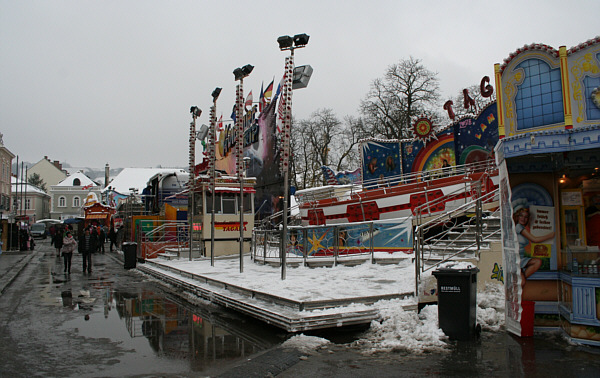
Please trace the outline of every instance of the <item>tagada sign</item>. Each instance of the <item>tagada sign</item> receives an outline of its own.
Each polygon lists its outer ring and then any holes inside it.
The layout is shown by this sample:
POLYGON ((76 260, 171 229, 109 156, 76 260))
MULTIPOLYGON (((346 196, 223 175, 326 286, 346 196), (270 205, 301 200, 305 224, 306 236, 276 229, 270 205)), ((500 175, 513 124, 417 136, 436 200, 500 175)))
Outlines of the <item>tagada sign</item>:
POLYGON ((421 117, 414 122, 413 127, 413 135, 416 140, 419 140, 425 143, 436 137, 433 130, 433 126, 431 120, 426 117, 421 117))

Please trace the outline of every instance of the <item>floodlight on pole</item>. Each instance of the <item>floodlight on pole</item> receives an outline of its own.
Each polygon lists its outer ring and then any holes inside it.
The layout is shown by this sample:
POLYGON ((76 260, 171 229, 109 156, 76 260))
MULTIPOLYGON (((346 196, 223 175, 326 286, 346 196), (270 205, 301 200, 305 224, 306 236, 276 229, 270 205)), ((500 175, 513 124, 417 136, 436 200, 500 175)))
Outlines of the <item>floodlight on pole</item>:
POLYGON ((215 103, 218 98, 222 90, 222 88, 218 87, 214 89, 211 95, 213 98, 213 104, 215 103))
POLYGON ((281 155, 280 167, 284 178, 283 208, 282 213, 283 220, 282 221, 283 228, 281 237, 280 256, 282 270, 281 275, 282 280, 286 280, 286 270, 287 258, 286 254, 287 238, 288 195, 289 189, 289 169, 290 147, 292 107, 292 99, 294 72, 295 68, 294 63, 294 50, 297 48, 304 48, 307 44, 310 37, 306 34, 298 34, 293 37, 283 36, 278 38, 279 47, 281 51, 290 50, 290 56, 285 58, 285 78, 283 87, 281 100, 284 105, 284 110, 281 155))
POLYGON ((196 119, 202 114, 202 110, 195 106, 190 107, 190 112, 192 115, 192 121, 190 124, 189 149, 189 181, 188 185, 189 193, 188 199, 189 207, 188 213, 189 223, 189 260, 192 261, 192 233, 193 229, 194 205, 195 169, 195 142, 197 137, 196 128, 196 119))
POLYGON ((239 206, 240 216, 240 220, 239 229, 240 233, 239 240, 239 245, 240 273, 243 273, 243 254, 244 232, 244 189, 244 181, 243 172, 244 168, 243 155, 244 125, 244 114, 243 79, 249 75, 255 66, 248 64, 240 68, 236 68, 233 72, 235 81, 240 81, 236 88, 236 120, 235 120, 237 136, 237 141, 235 150, 236 154, 237 174, 240 184, 239 206))
POLYGON ((212 195, 211 226, 211 266, 214 266, 215 260, 215 254, 214 250, 215 242, 215 199, 216 195, 215 191, 216 181, 216 174, 215 170, 216 160, 216 145, 215 147, 216 139, 217 124, 216 113, 216 102, 221 92, 221 88, 217 87, 212 93, 211 95, 213 99, 213 104, 210 110, 209 145, 209 159, 208 168, 211 174, 210 178, 209 189, 212 195))

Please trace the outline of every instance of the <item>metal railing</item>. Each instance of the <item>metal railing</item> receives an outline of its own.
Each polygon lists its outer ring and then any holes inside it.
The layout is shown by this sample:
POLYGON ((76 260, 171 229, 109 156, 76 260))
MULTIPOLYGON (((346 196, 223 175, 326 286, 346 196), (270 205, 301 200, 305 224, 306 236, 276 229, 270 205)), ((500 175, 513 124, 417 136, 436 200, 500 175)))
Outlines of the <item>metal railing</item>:
POLYGON ((146 259, 154 258, 161 254, 169 252, 174 253, 179 257, 182 251, 189 252, 190 227, 187 221, 144 220, 140 220, 136 230, 136 240, 140 250, 138 254, 142 256, 146 259))
POLYGON ((483 204, 497 201, 499 190, 497 189, 478 197, 473 200, 453 210, 429 218, 422 223, 416 223, 414 230, 415 274, 416 291, 418 291, 421 273, 432 269, 462 254, 471 253, 478 259, 480 255, 482 242, 486 241, 500 233, 500 229, 484 234, 482 225, 483 211, 483 204), (458 246, 459 234, 466 234, 467 229, 474 228, 474 241, 466 245, 458 246), (455 238, 448 241, 449 234, 458 232, 455 238), (466 217, 461 222, 461 217, 466 217))
POLYGON ((325 226, 290 226, 284 238, 282 230, 265 230, 257 229, 253 230, 252 243, 252 258, 256 261, 280 265, 284 252, 286 255, 286 261, 291 264, 316 265, 337 265, 341 263, 369 261, 375 263, 379 260, 387 260, 409 258, 412 254, 412 218, 400 218, 381 221, 358 222, 325 226), (376 235, 393 230, 399 234, 398 228, 404 230, 406 236, 402 241, 385 248, 374 244, 376 235), (376 257, 377 252, 382 253, 376 257))

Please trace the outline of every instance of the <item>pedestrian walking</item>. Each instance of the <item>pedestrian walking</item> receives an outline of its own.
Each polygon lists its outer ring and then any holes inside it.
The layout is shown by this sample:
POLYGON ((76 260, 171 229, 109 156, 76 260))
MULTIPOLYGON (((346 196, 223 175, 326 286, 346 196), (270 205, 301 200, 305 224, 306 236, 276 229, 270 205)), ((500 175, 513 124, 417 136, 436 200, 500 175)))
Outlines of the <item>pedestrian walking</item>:
POLYGON ((80 241, 78 251, 82 254, 83 264, 83 274, 87 271, 90 275, 92 272, 92 254, 96 249, 98 240, 97 233, 91 231, 90 228, 86 228, 82 237, 80 241))
POLYGON ((117 233, 117 237, 116 239, 117 243, 117 247, 120 251, 123 241, 124 237, 124 233, 125 231, 123 225, 119 226, 117 233))
POLYGON ((113 246, 114 246, 118 245, 116 244, 117 234, 114 228, 115 227, 111 225, 111 226, 110 230, 108 234, 110 242, 110 246, 109 249, 111 253, 113 250, 113 246))
POLYGON ((104 229, 100 227, 99 230, 99 236, 98 234, 99 239, 98 248, 98 252, 104 253, 105 252, 105 248, 104 243, 105 245, 106 235, 104 229))
POLYGON ((64 273, 71 274, 71 264, 73 252, 77 249, 77 241, 73 237, 72 232, 67 231, 63 239, 62 254, 64 262, 64 273))
POLYGON ((58 228, 55 233, 53 240, 54 240, 54 245, 56 249, 56 257, 59 258, 61 254, 61 250, 63 245, 63 230, 60 228, 58 228))

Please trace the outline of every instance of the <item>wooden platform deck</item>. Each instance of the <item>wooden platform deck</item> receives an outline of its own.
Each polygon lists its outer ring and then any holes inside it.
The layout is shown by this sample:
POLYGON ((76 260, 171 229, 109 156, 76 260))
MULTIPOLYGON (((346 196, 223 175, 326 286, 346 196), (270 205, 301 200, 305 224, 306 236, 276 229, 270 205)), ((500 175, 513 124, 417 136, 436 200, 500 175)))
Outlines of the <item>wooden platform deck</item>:
POLYGON ((206 275, 194 274, 188 271, 161 263, 160 258, 137 265, 137 269, 161 281, 174 286, 193 296, 201 298, 215 304, 226 307, 280 328, 288 332, 296 332, 361 324, 367 324, 379 317, 378 310, 373 304, 380 300, 412 297, 414 292, 385 294, 373 296, 351 297, 340 299, 328 299, 304 301, 297 300, 254 290, 228 282, 216 280, 206 275))

